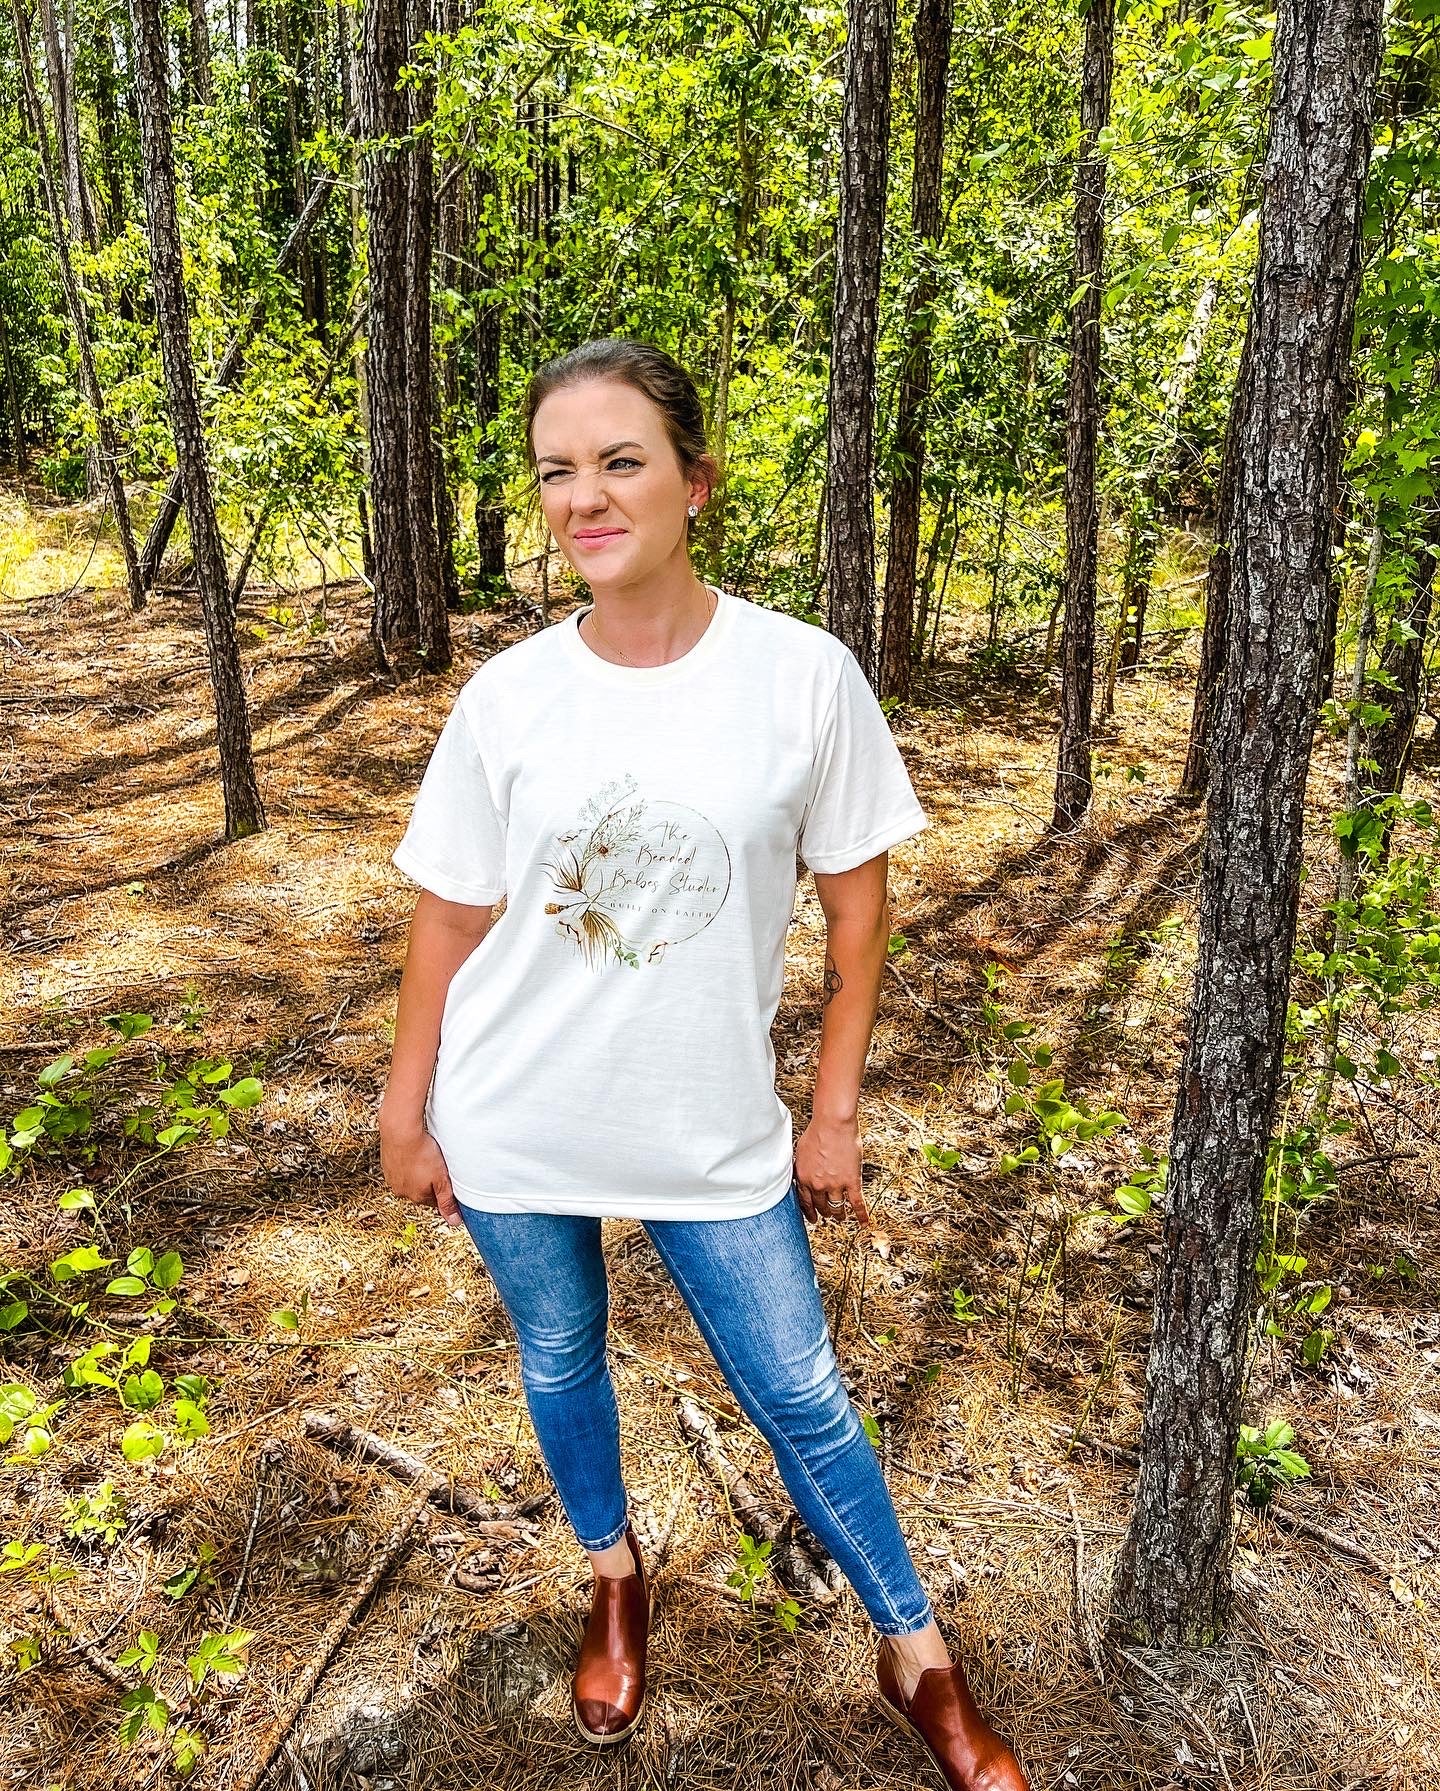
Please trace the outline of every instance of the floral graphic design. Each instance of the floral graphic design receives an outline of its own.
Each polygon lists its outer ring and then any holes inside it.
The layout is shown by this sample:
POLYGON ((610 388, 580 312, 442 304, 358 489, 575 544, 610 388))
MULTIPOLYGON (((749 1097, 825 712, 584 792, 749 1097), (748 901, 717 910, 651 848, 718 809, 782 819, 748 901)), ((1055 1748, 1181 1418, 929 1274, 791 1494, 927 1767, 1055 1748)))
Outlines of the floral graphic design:
POLYGON ((607 781, 582 807, 577 825, 558 837, 556 854, 546 865, 558 898, 545 904, 561 935, 571 940, 592 970, 614 962, 632 967, 660 962, 670 947, 695 935, 712 921, 727 897, 731 875, 729 851, 718 831, 703 815, 683 805, 641 796, 633 775, 607 781))

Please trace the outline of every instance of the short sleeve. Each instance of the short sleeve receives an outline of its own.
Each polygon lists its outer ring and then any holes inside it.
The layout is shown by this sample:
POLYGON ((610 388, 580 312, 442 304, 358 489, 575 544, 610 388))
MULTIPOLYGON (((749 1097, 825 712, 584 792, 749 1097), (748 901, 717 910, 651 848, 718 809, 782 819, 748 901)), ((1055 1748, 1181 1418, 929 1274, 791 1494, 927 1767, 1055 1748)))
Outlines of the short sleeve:
POLYGON ((476 905, 493 905, 505 895, 505 825, 494 801, 480 752, 458 700, 437 739, 419 789, 407 829, 391 860, 406 876, 445 900, 476 905))
POLYGON ((800 857, 811 870, 825 875, 853 868, 929 826, 888 722, 851 649, 844 648, 840 678, 820 730, 805 813, 798 841, 800 857))

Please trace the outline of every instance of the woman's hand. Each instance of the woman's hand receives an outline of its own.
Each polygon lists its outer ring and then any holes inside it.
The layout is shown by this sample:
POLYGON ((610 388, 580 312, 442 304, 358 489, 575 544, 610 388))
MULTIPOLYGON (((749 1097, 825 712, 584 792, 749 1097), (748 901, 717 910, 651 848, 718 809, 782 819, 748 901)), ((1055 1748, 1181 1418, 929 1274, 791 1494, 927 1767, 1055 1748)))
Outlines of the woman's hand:
POLYGON ((813 1117, 796 1144, 795 1167, 798 1201, 805 1219, 812 1224, 821 1219, 839 1221, 851 1213, 864 1226, 870 1223, 861 1188, 861 1154, 858 1120, 829 1120, 813 1117))
POLYGON ((390 1190, 401 1198, 418 1205, 434 1205, 451 1228, 463 1226, 464 1222, 454 1195, 443 1155, 437 1142, 424 1126, 400 1128, 389 1127, 382 1121, 379 1129, 382 1173, 390 1190))

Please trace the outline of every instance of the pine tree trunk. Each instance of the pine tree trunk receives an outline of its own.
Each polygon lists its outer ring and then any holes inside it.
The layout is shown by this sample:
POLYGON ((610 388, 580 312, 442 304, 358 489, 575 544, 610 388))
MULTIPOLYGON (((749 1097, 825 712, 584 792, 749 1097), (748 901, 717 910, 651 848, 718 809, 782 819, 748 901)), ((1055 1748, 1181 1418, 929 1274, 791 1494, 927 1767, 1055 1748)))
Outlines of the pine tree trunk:
POLYGON ((11 346, 3 309, 0 307, 0 358, 3 362, 10 426, 13 463, 18 477, 23 471, 25 460, 25 434, 23 412, 11 346))
POLYGON ((371 638, 379 664, 390 670, 401 642, 414 649, 432 672, 449 665, 451 653, 435 525, 435 472, 430 311, 433 188, 428 134, 407 145, 400 142, 426 115, 429 87, 400 89, 398 83, 414 42, 429 23, 428 0, 365 0, 360 75, 361 137, 370 146, 365 153, 364 196, 367 219, 370 291, 366 381, 369 407, 371 479, 371 524, 375 569, 371 638))
POLYGON ((12 14, 24 105, 36 143, 61 285, 77 350, 81 389, 95 419, 102 478, 112 506, 127 572, 127 583, 132 609, 144 606, 144 592, 126 492, 120 470, 116 438, 99 381, 89 334, 89 318, 70 255, 70 233, 39 94, 23 0, 12 0, 12 14))
MULTIPOLYGON (((936 282, 929 265, 922 265, 907 306, 904 361, 900 381, 895 448, 899 469, 892 484, 880 652, 879 686, 882 694, 904 699, 909 695, 915 612, 927 413, 931 386, 931 339, 936 282)), ((945 102, 953 28, 953 0, 919 0, 914 29, 917 70, 917 101, 914 148, 911 230, 918 254, 926 259, 939 248, 943 232, 942 192, 944 157, 945 102)))
POLYGON ((215 703, 220 770, 225 802, 225 837, 230 840, 257 832, 266 820, 255 775, 242 663, 230 605, 222 544, 214 508, 193 362, 176 201, 172 130, 160 0, 130 0, 136 47, 144 185, 152 286, 169 410, 186 508, 215 703))
POLYGON ((1249 323, 1249 390, 1235 444, 1230 613, 1223 687, 1215 726, 1193 1001, 1175 1111, 1135 1507, 1117 1568, 1113 1622, 1118 1632, 1164 1647, 1206 1646, 1224 1631, 1230 1611, 1236 1451, 1261 1223, 1261 1193, 1281 1071, 1301 858, 1304 792, 1315 721, 1364 206, 1384 0, 1282 0, 1274 38, 1273 87, 1257 269, 1249 323))
MULTIPOLYGON (((476 535, 476 578, 480 589, 496 593, 504 588, 507 572, 506 523, 499 451, 490 441, 500 413, 500 384, 503 312, 499 303, 491 300, 478 311, 473 334, 474 376, 474 403, 477 433, 482 444, 476 475, 475 517, 476 535)), ((480 260, 488 268, 495 254, 496 224, 500 215, 500 199, 494 175, 484 168, 474 170, 475 229, 484 232, 488 247, 480 260)))
POLYGON ((1410 598, 1395 618, 1407 624, 1407 639, 1388 639, 1381 656, 1381 668, 1388 676, 1384 685, 1377 685, 1368 693, 1368 700, 1386 707, 1390 718, 1370 732, 1363 755, 1375 761, 1371 787, 1377 792, 1398 794, 1404 789, 1423 692, 1425 658, 1438 551, 1437 534, 1433 534, 1419 556, 1410 598))
POLYGON ((1181 797, 1197 799, 1207 794, 1211 772, 1211 743, 1223 685, 1229 623, 1232 561, 1231 550, 1237 457, 1250 390, 1251 333, 1247 333, 1241 354, 1223 446, 1214 540, 1206 578, 1206 608, 1187 756, 1179 787, 1181 797))
POLYGON ((1081 101, 1082 146, 1077 170, 1074 213, 1075 254, 1073 286, 1079 293, 1071 308, 1065 485, 1066 553, 1060 716, 1053 826, 1061 831, 1076 827, 1090 806, 1093 790, 1091 755, 1095 620, 1098 571, 1098 519, 1097 460, 1106 159, 1096 141, 1108 120, 1114 61, 1115 0, 1092 0, 1085 17, 1081 101))
POLYGON ((877 677, 875 607, 874 440, 877 329, 886 193, 895 0, 850 0, 842 122, 842 153, 828 397, 828 442, 825 523, 829 629, 848 645, 873 685, 877 677))
POLYGON ((212 105, 214 101, 212 65, 213 51, 205 0, 189 0, 191 61, 192 65, 192 88, 195 101, 202 106, 212 105))

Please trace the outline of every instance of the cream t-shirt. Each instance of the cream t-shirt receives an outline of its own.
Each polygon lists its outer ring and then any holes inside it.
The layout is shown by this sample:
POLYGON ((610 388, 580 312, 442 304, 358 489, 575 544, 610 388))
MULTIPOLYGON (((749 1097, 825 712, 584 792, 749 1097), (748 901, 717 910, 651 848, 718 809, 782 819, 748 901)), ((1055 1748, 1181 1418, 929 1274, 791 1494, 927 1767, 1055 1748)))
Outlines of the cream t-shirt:
POLYGON ((708 628, 684 655, 660 667, 630 667, 600 658, 578 634, 581 610, 490 657, 463 686, 434 748, 394 863, 418 884, 453 902, 506 906, 449 984, 426 1120, 444 1155, 458 1201, 477 1209, 659 1218, 731 1218, 760 1212, 787 1194, 793 1173, 793 1121, 777 1091, 770 1029, 778 1006, 800 857, 814 872, 842 872, 928 826, 885 717, 850 648, 825 630, 720 590, 708 628))

